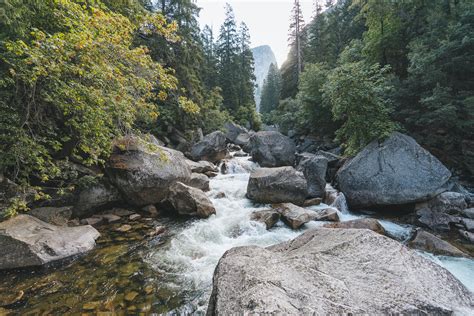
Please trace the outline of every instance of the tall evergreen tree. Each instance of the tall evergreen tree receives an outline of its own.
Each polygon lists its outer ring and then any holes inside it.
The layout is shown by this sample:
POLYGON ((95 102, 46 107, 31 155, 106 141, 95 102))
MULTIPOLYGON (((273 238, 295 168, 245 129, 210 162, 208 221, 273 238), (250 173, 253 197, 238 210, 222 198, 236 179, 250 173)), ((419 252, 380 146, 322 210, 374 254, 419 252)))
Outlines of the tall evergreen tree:
POLYGON ((222 90, 223 102, 225 107, 233 114, 237 112, 239 104, 238 91, 239 67, 237 62, 239 53, 239 38, 234 13, 232 7, 228 4, 225 5, 225 19, 220 29, 217 46, 219 77, 219 85, 222 90))
POLYGON ((245 23, 241 23, 239 30, 239 56, 238 60, 239 72, 239 80, 238 78, 239 86, 239 107, 248 107, 250 106, 255 107, 254 92, 255 84, 254 65, 254 61, 252 52, 250 46, 250 36, 248 27, 245 23))
POLYGON ((213 30, 210 26, 206 25, 203 29, 201 33, 201 41, 203 46, 204 62, 202 66, 202 76, 204 84, 207 89, 211 89, 216 86, 218 82, 217 73, 217 66, 218 62, 215 42, 213 30))
POLYGON ((261 97, 260 104, 260 112, 265 115, 270 113, 277 108, 279 102, 281 90, 281 78, 279 70, 276 65, 272 63, 269 68, 267 76, 263 84, 261 97))

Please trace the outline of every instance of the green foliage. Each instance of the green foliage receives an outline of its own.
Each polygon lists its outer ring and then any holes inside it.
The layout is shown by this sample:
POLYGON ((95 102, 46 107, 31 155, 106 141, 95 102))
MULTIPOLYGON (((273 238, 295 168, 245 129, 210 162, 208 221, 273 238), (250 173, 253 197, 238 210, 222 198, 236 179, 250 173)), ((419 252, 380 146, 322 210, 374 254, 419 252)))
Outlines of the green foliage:
POLYGON ((268 114, 272 111, 276 109, 279 103, 280 96, 281 92, 281 76, 279 71, 276 65, 272 63, 269 68, 268 72, 267 77, 264 81, 261 94, 260 107, 260 113, 264 114, 268 114))
POLYGON ((286 98, 288 99, 281 100, 276 110, 272 111, 268 119, 279 127, 277 128, 282 132, 286 134, 291 130, 295 130, 300 131, 304 128, 304 120, 303 111, 301 111, 301 104, 298 99, 290 98, 286 98))
POLYGON ((395 130, 396 126, 389 118, 389 113, 391 106, 390 101, 386 96, 388 91, 392 88, 385 76, 389 68, 380 68, 378 64, 368 67, 361 62, 357 63, 346 63, 334 69, 328 76, 328 80, 324 87, 324 96, 332 107, 332 112, 335 119, 343 122, 341 128, 336 132, 337 140, 341 142, 345 148, 345 154, 349 155, 353 155, 373 140, 386 137, 395 130))
MULTIPOLYGON (((0 104, 2 137, 0 160, 0 172, 5 172, 16 178, 25 179, 32 175, 44 181, 58 175, 58 169, 54 165, 53 158, 71 156, 86 164, 100 163, 108 155, 112 137, 132 128, 136 120, 150 121, 156 119, 158 111, 153 99, 157 88, 163 92, 176 89, 177 80, 159 64, 152 61, 146 47, 132 47, 135 32, 160 32, 165 36, 173 37, 174 25, 166 25, 164 18, 158 14, 142 15, 141 24, 133 24, 125 16, 92 5, 84 6, 72 1, 59 2, 49 2, 39 5, 33 2, 27 4, 29 10, 41 9, 38 20, 32 19, 24 22, 27 26, 28 33, 23 36, 24 28, 16 35, 6 34, 10 38, 17 38, 3 42, 1 59, 3 72, 2 87, 2 100, 0 104), (51 25, 44 29, 38 28, 46 24, 45 17, 51 20, 51 25), (156 81, 161 85, 156 88, 156 81)), ((22 24, 22 18, 32 18, 28 13, 15 22, 22 24)))
POLYGON ((217 87, 211 90, 204 103, 201 107, 200 118, 200 123, 199 125, 203 127, 203 133, 207 134, 214 131, 223 129, 224 124, 230 120, 231 120, 231 116, 223 107, 223 99, 220 93, 222 91, 217 87))

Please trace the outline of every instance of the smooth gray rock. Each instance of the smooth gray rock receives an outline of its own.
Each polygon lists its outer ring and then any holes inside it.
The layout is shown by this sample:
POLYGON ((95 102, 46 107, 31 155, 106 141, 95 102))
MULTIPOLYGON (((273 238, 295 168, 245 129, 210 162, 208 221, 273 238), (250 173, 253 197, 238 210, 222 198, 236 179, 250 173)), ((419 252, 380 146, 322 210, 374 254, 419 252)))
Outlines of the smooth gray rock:
POLYGON ((259 222, 265 224, 267 230, 272 228, 280 219, 280 213, 275 210, 269 209, 270 210, 265 210, 253 212, 251 215, 251 220, 259 222))
POLYGON ((462 225, 466 228, 466 230, 470 232, 474 232, 474 220, 472 219, 465 218, 461 219, 461 221, 462 225))
POLYGON ((44 265, 50 262, 62 259, 89 251, 94 248, 96 239, 100 236, 99 232, 91 226, 65 227, 57 226, 49 224, 29 215, 20 215, 0 223, 0 247, 2 254, 0 257, 0 269, 10 269, 44 265))
POLYGON ((123 203, 123 199, 118 189, 105 180, 101 180, 101 181, 86 188, 81 190, 78 195, 76 202, 73 209, 73 213, 75 217, 83 218, 92 215, 97 211, 105 209, 123 203))
POLYGON ((303 172, 304 175, 307 182, 308 189, 308 193, 309 197, 316 197, 320 198, 324 197, 326 184, 326 173, 328 164, 328 160, 322 156, 310 155, 302 158, 296 170, 303 172))
POLYGON ((226 138, 225 134, 219 131, 215 131, 205 136, 202 141, 200 141, 192 146, 190 156, 191 154, 192 159, 196 161, 203 160, 215 163, 225 158, 227 154, 226 138))
POLYGON ((415 234, 407 245, 413 248, 425 251, 432 253, 436 255, 457 256, 466 256, 463 252, 449 243, 421 229, 417 229, 415 234))
POLYGON ((167 200, 173 208, 175 212, 181 215, 192 216, 196 216, 202 218, 206 218, 211 215, 217 213, 212 203, 203 191, 184 184, 180 182, 176 182, 170 187, 169 191, 169 195, 167 200))
POLYGON ((298 229, 306 223, 316 218, 317 216, 316 212, 311 210, 300 207, 291 203, 282 203, 275 206, 274 210, 280 214, 282 219, 287 225, 293 229, 298 229))
POLYGON ((212 163, 207 161, 201 161, 195 162, 191 160, 187 159, 186 158, 186 162, 189 167, 190 167, 192 172, 195 173, 217 172, 218 172, 218 167, 212 163))
POLYGON ((293 240, 267 248, 251 246, 233 248, 226 252, 220 260, 214 272, 212 292, 207 312, 208 316, 219 315, 353 315, 422 314, 451 314, 470 315, 474 313, 474 295, 447 270, 396 241, 368 230, 346 229, 327 229, 321 228, 308 231, 293 240))
POLYGON ((306 181, 302 173, 297 171, 292 167, 279 167, 277 168, 260 168, 253 171, 250 176, 247 188, 247 197, 252 200, 259 203, 282 203, 289 202, 298 205, 302 205, 306 199, 307 193, 307 186, 306 181))
POLYGON ((418 145, 414 139, 401 133, 395 132, 383 142, 375 141, 366 146, 359 154, 339 169, 336 177, 340 189, 345 195, 351 208, 361 208, 390 205, 394 206, 419 202, 428 200, 447 190, 451 173, 441 162, 424 149, 418 145))
POLYGON ((313 219, 313 220, 318 221, 324 221, 339 222, 340 218, 339 220, 338 210, 336 208, 330 207, 325 209, 316 211, 316 215, 313 219))
POLYGON ((191 178, 188 184, 189 185, 195 188, 197 188, 203 191, 209 191, 210 189, 209 182, 210 184, 209 176, 208 178, 205 174, 197 173, 192 173, 191 178))
POLYGON ((106 171, 112 183, 120 190, 127 202, 136 206, 144 206, 161 202, 167 196, 170 185, 177 181, 188 182, 191 177, 191 172, 190 168, 186 162, 183 154, 177 151, 146 142, 137 138, 124 138, 116 142, 114 151, 110 157, 106 167, 106 171))
POLYGON ((232 122, 228 122, 223 126, 226 130, 226 134, 225 135, 228 142, 241 146, 246 146, 250 140, 250 136, 247 129, 239 125, 232 122))
POLYGON ((260 166, 265 167, 293 166, 295 159, 295 152, 296 150, 294 142, 289 138, 278 132, 274 131, 261 131, 251 135, 250 140, 251 154, 254 161, 260 164, 260 166))
POLYGON ((34 209, 29 211, 28 214, 29 215, 37 218, 44 222, 54 225, 61 226, 67 226, 68 221, 71 219, 72 213, 72 206, 66 206, 64 207, 43 207, 34 209))

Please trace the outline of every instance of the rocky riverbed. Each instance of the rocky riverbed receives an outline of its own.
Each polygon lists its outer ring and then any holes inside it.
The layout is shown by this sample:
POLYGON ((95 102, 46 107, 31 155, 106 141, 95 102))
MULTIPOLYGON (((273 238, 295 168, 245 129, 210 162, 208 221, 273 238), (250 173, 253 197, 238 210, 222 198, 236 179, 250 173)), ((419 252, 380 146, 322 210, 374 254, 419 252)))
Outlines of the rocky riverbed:
MULTIPOLYGON (((124 148, 115 157, 111 180, 132 203, 127 204, 115 193, 107 196, 116 198, 115 208, 106 207, 112 199, 82 198, 80 206, 103 200, 103 211, 81 208, 82 224, 93 224, 100 234, 93 250, 61 260, 54 260, 42 267, 4 270, 0 279, 0 314, 71 314, 107 312, 135 314, 142 313, 202 314, 221 315, 244 310, 249 312, 282 311, 287 313, 312 312, 451 312, 468 315, 473 311, 474 273, 473 246, 461 233, 469 233, 469 195, 453 192, 438 193, 439 188, 448 185, 444 170, 427 157, 428 165, 441 170, 440 184, 431 183, 432 190, 393 194, 381 201, 393 203, 386 212, 380 211, 380 199, 375 200, 374 208, 361 209, 359 201, 353 203, 327 182, 334 180, 335 155, 327 152, 294 156, 294 152, 276 150, 290 141, 280 134, 245 135, 246 131, 239 130, 226 137, 247 140, 240 146, 254 154, 253 158, 234 146, 226 147, 220 133, 213 133, 194 149, 195 163, 176 152, 170 150, 167 155, 180 163, 164 169, 153 159, 143 170, 136 160, 147 161, 152 157, 153 146, 141 147, 141 154, 124 148), (348 288, 360 288, 362 279, 372 275, 371 288, 361 289, 357 294, 348 288), (158 188, 167 188, 166 200, 156 203, 158 188), (185 184, 176 185, 171 178, 175 168, 185 184), (307 273, 326 276, 326 281, 316 286, 321 278, 304 277, 307 273), (358 295, 371 297, 370 303, 360 305, 358 295), (208 162, 199 162, 202 156, 218 162, 219 168, 208 162), (315 296, 326 304, 311 303, 307 300, 315 296), (402 208, 397 202, 399 198, 408 199, 402 208), (257 152, 251 148, 263 142, 257 152), (391 293, 397 296, 397 301, 391 302, 391 293), (237 300, 246 305, 232 305, 237 300), (241 290, 228 292, 234 286, 241 290), (271 261, 272 270, 265 267, 271 261), (259 163, 270 167, 261 169, 259 163), (306 181, 312 184, 309 192, 306 181)), ((388 161, 392 169, 399 168, 387 158, 378 160, 374 180, 382 192, 398 181, 382 164, 388 161), (381 184, 380 179, 391 179, 381 184)), ((408 140, 410 146, 402 156, 409 160, 410 154, 422 150, 408 140)), ((59 218, 44 216, 51 213, 42 211, 42 220, 55 221, 59 218)), ((350 175, 355 162, 342 169, 350 175)), ((373 203, 369 194, 364 197, 364 204, 373 203)), ((348 194, 356 187, 346 183, 348 194)), ((104 186, 98 192, 111 191, 104 186)), ((81 223, 68 222, 72 227, 81 223)), ((363 185, 375 185, 366 180, 363 185)))

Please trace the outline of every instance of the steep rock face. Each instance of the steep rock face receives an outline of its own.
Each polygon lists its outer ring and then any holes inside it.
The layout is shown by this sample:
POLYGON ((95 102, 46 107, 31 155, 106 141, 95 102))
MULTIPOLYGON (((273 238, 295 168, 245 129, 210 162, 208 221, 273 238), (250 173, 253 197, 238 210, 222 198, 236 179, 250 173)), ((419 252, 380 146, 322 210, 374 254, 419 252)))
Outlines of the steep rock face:
POLYGON ((297 172, 293 167, 280 167, 278 168, 259 168, 252 172, 250 176, 247 188, 247 197, 252 200, 259 203, 282 203, 289 202, 298 205, 302 205, 306 199, 307 193, 307 185, 303 175, 301 172, 297 172))
POLYGON ((167 196, 170 185, 178 181, 186 183, 190 181, 191 177, 191 169, 188 165, 182 153, 168 148, 145 142, 136 138, 120 140, 115 146, 114 151, 110 157, 106 167, 106 171, 112 183, 122 194, 128 203, 138 206, 144 206, 159 203, 167 196))
POLYGON ((337 174, 337 180, 340 189, 346 197, 351 208, 361 208, 383 206, 393 206, 414 203, 427 200, 447 190, 451 173, 441 162, 424 149, 418 145, 414 139, 406 135, 395 132, 383 142, 375 141, 371 143, 350 161, 340 168, 337 174))
POLYGON ((308 231, 296 239, 267 248, 252 246, 232 248, 224 254, 214 272, 213 287, 207 315, 264 314, 299 315, 356 314, 446 314, 457 313, 467 315, 474 313, 474 297, 455 277, 442 267, 414 252, 398 242, 368 230, 342 229, 327 229, 321 228, 308 231))
POLYGON ((203 160, 215 163, 220 160, 225 158, 227 153, 226 144, 226 138, 225 134, 219 131, 215 131, 207 135, 200 141, 192 146, 191 151, 191 155, 192 159, 196 161, 203 160))
POLYGON ((88 251, 94 248, 96 239, 101 235, 92 226, 62 227, 49 224, 29 215, 18 215, 10 220, 0 223, 0 248, 2 251, 0 258, 0 270, 44 265, 50 262, 62 259, 88 251))
POLYGON ((257 112, 259 109, 260 100, 261 96, 261 92, 263 85, 263 83, 267 76, 269 68, 272 63, 276 65, 277 64, 275 56, 270 46, 266 45, 262 45, 254 48, 252 50, 254 61, 254 75, 255 73, 257 87, 256 87, 254 95, 257 107, 257 112))
POLYGON ((291 139, 276 131, 261 131, 251 135, 250 140, 251 153, 253 160, 259 163, 263 167, 293 166, 295 159, 295 144, 291 139))

